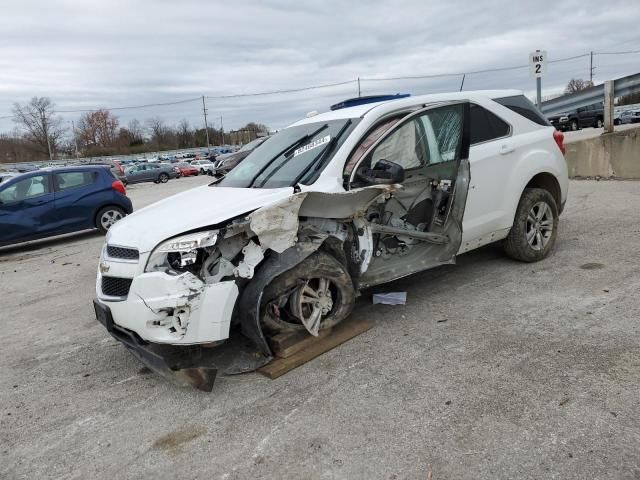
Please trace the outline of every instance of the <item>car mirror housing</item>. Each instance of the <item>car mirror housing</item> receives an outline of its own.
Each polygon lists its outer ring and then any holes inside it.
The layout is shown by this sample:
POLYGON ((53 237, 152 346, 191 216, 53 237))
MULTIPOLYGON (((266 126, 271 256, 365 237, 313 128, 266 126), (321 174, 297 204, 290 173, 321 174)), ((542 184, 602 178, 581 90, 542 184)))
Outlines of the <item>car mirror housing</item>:
POLYGON ((363 169, 356 174, 359 179, 371 185, 376 184, 391 184, 402 183, 405 178, 405 173, 402 166, 394 162, 385 159, 381 159, 371 168, 367 168, 363 169))

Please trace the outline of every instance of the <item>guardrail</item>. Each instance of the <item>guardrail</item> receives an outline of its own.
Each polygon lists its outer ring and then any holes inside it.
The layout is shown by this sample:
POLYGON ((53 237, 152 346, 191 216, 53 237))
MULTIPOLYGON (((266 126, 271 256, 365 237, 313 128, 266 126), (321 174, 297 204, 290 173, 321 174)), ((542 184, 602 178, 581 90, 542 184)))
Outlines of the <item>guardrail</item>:
MULTIPOLYGON (((604 84, 600 84, 573 94, 565 95, 543 102, 540 107, 543 114, 547 115, 551 115, 573 110, 600 102, 604 101, 604 84)), ((614 93, 616 97, 627 95, 633 93, 640 92, 640 73, 631 75, 614 80, 614 93)))

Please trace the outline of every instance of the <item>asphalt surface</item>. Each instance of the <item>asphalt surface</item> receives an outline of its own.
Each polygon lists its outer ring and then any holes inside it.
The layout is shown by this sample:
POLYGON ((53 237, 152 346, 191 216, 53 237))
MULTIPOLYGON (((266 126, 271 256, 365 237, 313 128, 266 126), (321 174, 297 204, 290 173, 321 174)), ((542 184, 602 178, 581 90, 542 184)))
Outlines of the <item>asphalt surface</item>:
MULTIPOLYGON (((237 479, 425 479, 431 469, 433 479, 622 479, 640 478, 640 274, 640 182, 573 181, 554 253, 542 263, 524 264, 508 260, 497 245, 460 256, 457 265, 443 267, 384 286, 377 291, 408 291, 406 306, 371 305, 370 291, 360 298, 353 317, 372 319, 375 328, 274 381, 255 374, 218 378, 212 394, 178 387, 147 371, 95 321, 92 309, 95 272, 103 239, 95 233, 0 252, 0 307, 2 347, 0 377, 0 479, 122 479, 126 478, 237 479)), ((208 179, 202 177, 131 187, 129 191, 136 208, 208 179)))

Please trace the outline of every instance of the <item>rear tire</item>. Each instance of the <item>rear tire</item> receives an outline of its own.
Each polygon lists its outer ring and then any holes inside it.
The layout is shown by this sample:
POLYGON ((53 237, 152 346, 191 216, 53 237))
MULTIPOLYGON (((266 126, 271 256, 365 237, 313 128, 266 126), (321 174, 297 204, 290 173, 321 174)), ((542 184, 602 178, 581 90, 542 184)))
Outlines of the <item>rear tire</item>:
POLYGON ((579 126, 577 120, 572 120, 570 123, 570 129, 571 131, 575 131, 579 130, 579 126))
POLYGON ((596 122, 596 128, 602 128, 603 126, 603 120, 600 118, 598 118, 596 122))
POLYGON ((126 216, 126 212, 122 208, 115 206, 108 206, 104 207, 97 213, 95 221, 96 228, 97 228, 105 235, 114 223, 126 216))
POLYGON ((554 198, 547 190, 539 188, 526 188, 523 193, 519 203, 511 230, 504 243, 505 252, 513 259, 525 262, 535 262, 546 258, 553 248, 557 236, 558 218, 558 209, 554 198))

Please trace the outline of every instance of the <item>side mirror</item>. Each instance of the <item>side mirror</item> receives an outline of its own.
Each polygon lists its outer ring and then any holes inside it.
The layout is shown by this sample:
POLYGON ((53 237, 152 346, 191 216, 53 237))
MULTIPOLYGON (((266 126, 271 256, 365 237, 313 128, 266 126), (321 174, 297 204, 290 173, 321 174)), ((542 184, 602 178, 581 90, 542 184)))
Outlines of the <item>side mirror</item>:
POLYGON ((359 171, 355 174, 358 178, 368 184, 392 184, 401 183, 405 180, 405 175, 403 167, 396 163, 385 159, 381 159, 371 168, 366 168, 359 171))

